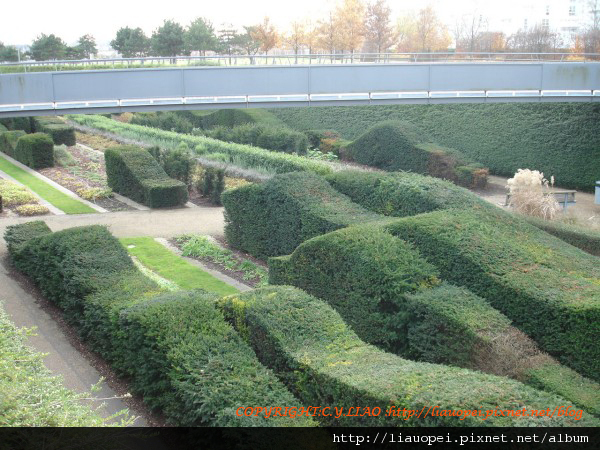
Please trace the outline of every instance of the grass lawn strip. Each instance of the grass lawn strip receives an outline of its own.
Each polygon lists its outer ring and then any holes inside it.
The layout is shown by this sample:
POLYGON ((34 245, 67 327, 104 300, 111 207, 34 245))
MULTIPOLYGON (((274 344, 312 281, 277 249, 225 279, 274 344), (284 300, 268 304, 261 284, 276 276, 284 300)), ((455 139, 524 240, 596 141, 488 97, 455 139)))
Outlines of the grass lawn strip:
POLYGON ((119 240, 127 249, 129 253, 137 258, 139 262, 162 277, 175 283, 182 289, 200 289, 222 295, 233 294, 239 292, 238 290, 188 262, 178 256, 150 237, 141 237, 137 238, 123 238, 119 240), (131 244, 136 247, 130 248, 131 244))
POLYGON ((11 163, 11 162, 4 158, 4 155, 0 155, 0 169, 8 175, 27 187, 54 206, 67 214, 76 214, 97 213, 97 211, 85 204, 66 195, 42 180, 11 163))

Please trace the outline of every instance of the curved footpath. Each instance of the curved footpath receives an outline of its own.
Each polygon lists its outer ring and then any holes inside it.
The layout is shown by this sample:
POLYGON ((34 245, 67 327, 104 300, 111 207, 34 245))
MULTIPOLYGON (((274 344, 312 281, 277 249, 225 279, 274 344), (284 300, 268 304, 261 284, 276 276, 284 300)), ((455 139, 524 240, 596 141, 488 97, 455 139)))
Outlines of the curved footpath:
MULTIPOLYGON (((53 231, 79 226, 98 224, 109 226, 110 231, 117 237, 128 237, 145 236, 169 238, 184 233, 199 233, 222 237, 224 228, 223 208, 211 207, 195 207, 163 210, 118 212, 101 214, 47 216, 39 218, 14 218, 0 219, 0 301, 14 323, 20 327, 37 327, 36 336, 31 336, 27 343, 40 352, 48 353, 43 362, 54 373, 62 376, 66 387, 78 392, 85 392, 100 379, 100 374, 71 343, 54 320, 37 302, 34 296, 24 290, 19 283, 8 276, 7 251, 3 236, 7 226, 39 219, 44 220, 53 231)), ((97 398, 109 398, 102 413, 107 416, 127 407, 121 399, 110 399, 117 394, 104 383, 101 391, 91 394, 97 398)), ((139 426, 148 425, 142 417, 134 425, 139 426)), ((94 405, 99 405, 102 401, 95 401, 94 405)))

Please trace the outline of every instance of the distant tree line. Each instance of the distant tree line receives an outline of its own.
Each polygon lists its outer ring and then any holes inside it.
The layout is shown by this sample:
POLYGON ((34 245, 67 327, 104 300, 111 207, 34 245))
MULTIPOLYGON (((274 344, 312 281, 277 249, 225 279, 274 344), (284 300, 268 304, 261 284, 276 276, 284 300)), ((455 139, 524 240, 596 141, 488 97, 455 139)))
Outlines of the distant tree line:
MULTIPOLYGON (((453 45, 458 52, 547 52, 568 51, 600 53, 600 0, 588 0, 591 17, 590 25, 573 37, 572 42, 563 42, 561 34, 539 23, 508 36, 502 32, 489 30, 487 18, 475 11, 464 15, 451 26, 444 24, 433 7, 428 6, 413 14, 404 15, 393 20, 387 0, 341 0, 320 20, 297 20, 292 22, 285 31, 277 29, 267 16, 260 23, 246 26, 239 30, 227 25, 216 27, 206 18, 197 18, 185 27, 172 20, 166 20, 148 37, 141 28, 124 27, 118 30, 110 46, 125 58, 152 56, 163 57, 185 56, 196 52, 202 55, 211 52, 226 54, 266 55, 274 49, 290 51, 295 54, 310 53, 333 54, 346 53, 427 52, 446 51, 453 45)), ((67 46, 58 36, 41 34, 32 44, 29 51, 23 55, 25 59, 45 60, 90 58, 97 53, 95 39, 89 35, 82 36, 74 47, 67 46)), ((18 55, 16 48, 0 44, 0 61, 17 61, 18 55)))

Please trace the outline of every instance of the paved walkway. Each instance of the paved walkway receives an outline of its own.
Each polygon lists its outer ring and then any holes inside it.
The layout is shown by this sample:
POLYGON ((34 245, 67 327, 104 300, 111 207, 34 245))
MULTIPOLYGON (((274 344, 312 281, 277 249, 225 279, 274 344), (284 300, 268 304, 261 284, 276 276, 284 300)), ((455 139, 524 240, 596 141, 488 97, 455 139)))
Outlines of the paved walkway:
MULTIPOLYGON (((37 336, 31 336, 27 343, 37 350, 48 354, 44 360, 46 366, 55 373, 63 376, 66 387, 79 392, 85 392, 100 379, 100 374, 69 341, 52 317, 39 306, 35 298, 22 289, 20 285, 7 275, 7 268, 0 263, 0 300, 14 323, 20 327, 37 327, 37 336)), ((99 214, 48 216, 43 218, 53 231, 78 226, 97 224, 108 225, 112 233, 118 237, 152 236, 169 238, 184 233, 196 233, 214 235, 223 235, 223 208, 211 207, 196 207, 164 210, 119 212, 99 214)), ((3 237, 6 226, 33 220, 36 218, 9 218, 0 220, 0 261, 5 261, 7 253, 3 237)), ((106 400, 107 405, 104 412, 107 416, 125 408, 125 404, 119 399, 106 400)), ((102 391, 92 394, 97 398, 109 398, 115 396, 115 392, 104 384, 102 391)), ((142 419, 138 419, 137 426, 143 426, 147 423, 142 419)))

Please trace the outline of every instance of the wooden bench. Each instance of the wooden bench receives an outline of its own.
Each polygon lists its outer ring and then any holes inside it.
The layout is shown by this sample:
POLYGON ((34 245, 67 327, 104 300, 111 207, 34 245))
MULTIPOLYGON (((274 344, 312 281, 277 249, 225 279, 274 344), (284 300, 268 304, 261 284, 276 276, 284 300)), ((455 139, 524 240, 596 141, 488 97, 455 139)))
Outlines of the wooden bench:
MULTIPOLYGON (((576 204, 575 195, 577 191, 575 190, 559 190, 561 191, 555 190, 557 191, 544 192, 544 196, 554 195, 558 203, 562 205, 563 211, 567 210, 568 205, 572 205, 576 204)), ((510 206, 510 199, 511 195, 509 192, 506 196, 506 198, 504 206, 510 206)))

